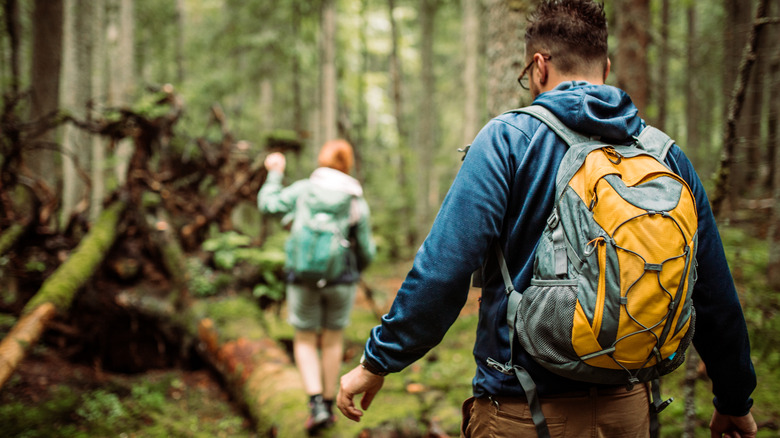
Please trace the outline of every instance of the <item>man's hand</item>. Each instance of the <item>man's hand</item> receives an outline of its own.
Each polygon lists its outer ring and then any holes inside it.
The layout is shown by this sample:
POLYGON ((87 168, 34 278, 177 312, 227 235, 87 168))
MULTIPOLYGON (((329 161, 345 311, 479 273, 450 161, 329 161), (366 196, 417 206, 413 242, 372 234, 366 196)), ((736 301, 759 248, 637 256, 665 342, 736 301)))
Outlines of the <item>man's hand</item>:
POLYGON ((720 414, 716 409, 710 422, 711 438, 717 438, 723 437, 732 438, 754 438, 757 434, 757 426, 751 412, 744 416, 733 416, 720 414))
POLYGON ((384 377, 375 375, 359 365, 348 373, 342 376, 340 382, 340 388, 337 398, 337 405, 342 414, 351 420, 359 422, 364 412, 355 407, 353 399, 356 395, 364 394, 360 404, 363 410, 367 410, 375 396, 381 388, 384 382, 384 377))
POLYGON ((284 154, 277 152, 275 152, 268 155, 263 163, 268 171, 275 171, 280 173, 284 172, 286 165, 286 160, 284 154))

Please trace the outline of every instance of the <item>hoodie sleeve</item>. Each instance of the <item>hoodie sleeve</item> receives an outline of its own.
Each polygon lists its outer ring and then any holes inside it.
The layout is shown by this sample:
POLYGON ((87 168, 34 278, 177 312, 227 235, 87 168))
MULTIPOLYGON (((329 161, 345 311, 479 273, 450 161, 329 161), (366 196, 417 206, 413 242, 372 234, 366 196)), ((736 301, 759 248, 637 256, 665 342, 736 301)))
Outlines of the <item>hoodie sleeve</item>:
POLYGON ((693 290, 693 300, 696 313, 696 324, 693 344, 707 367, 707 372, 713 383, 714 405, 721 414, 741 416, 749 412, 753 402, 750 396, 756 386, 756 376, 750 356, 750 348, 747 327, 716 223, 707 195, 698 176, 687 158, 676 144, 670 151, 666 162, 690 185, 695 197, 699 216, 697 260, 698 268, 698 278, 693 290))
POLYGON ((296 201, 301 190, 303 181, 299 181, 286 188, 282 186, 283 173, 273 171, 268 173, 266 180, 258 193, 257 201, 258 207, 262 213, 269 214, 279 214, 283 215, 294 211, 296 201))
POLYGON ((489 244, 499 235, 509 194, 508 176, 512 167, 508 155, 508 136, 501 134, 504 124, 494 121, 478 135, 471 147, 442 205, 427 237, 417 253, 412 267, 396 296, 388 313, 382 317, 381 325, 374 328, 366 344, 365 358, 383 371, 398 372, 424 355, 440 342, 446 332, 458 316, 468 296, 471 274, 481 265, 489 244))

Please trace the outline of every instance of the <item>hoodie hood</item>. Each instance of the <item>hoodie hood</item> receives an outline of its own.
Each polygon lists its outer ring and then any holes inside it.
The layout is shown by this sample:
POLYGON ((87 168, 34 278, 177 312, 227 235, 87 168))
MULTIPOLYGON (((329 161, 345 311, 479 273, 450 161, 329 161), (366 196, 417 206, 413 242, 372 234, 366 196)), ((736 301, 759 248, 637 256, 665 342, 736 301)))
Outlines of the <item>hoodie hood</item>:
POLYGON ((363 193, 362 187, 357 179, 340 171, 331 168, 321 167, 314 170, 308 179, 313 189, 307 194, 310 205, 316 205, 318 210, 338 212, 348 208, 349 214, 349 220, 350 224, 355 224, 362 215, 358 198, 362 197, 363 193))
POLYGON ((325 189, 344 193, 351 196, 362 196, 363 192, 361 185, 356 179, 344 173, 334 169, 325 167, 321 167, 316 169, 311 175, 309 179, 315 186, 325 189))
POLYGON ((548 109, 567 126, 576 132, 593 137, 599 136, 603 141, 620 144, 633 143, 633 136, 638 136, 645 123, 638 115, 638 110, 629 97, 625 92, 615 87, 607 85, 593 85, 583 81, 569 81, 560 84, 553 90, 541 94, 532 102, 548 109))

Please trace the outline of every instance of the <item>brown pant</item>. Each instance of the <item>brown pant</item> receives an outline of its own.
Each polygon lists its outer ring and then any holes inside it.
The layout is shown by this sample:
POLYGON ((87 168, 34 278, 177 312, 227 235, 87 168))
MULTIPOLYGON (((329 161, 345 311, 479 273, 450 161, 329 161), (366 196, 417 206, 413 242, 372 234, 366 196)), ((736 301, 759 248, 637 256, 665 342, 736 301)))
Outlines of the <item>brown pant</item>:
MULTIPOLYGON (((650 424, 649 411, 649 391, 647 385, 638 385, 628 392, 624 387, 593 389, 588 393, 568 394, 541 398, 541 405, 552 438, 564 438, 603 437, 607 438, 628 437, 649 437, 650 424)), ((537 433, 527 403, 524 399, 500 397, 472 398, 466 400, 463 405, 463 420, 461 436, 466 438, 487 437, 536 437, 537 433)))

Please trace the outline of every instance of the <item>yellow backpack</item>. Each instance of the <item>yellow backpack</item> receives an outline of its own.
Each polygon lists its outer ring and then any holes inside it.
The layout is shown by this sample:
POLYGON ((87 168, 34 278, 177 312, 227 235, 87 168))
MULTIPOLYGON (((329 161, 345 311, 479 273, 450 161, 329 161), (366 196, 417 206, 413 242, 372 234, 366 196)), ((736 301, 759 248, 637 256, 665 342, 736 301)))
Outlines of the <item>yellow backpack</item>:
MULTIPOLYGON (((629 389, 638 383, 652 381, 681 365, 693 335, 695 315, 691 295, 696 278, 697 214, 695 199, 687 183, 665 165, 664 159, 673 142, 665 133, 647 126, 631 145, 614 145, 583 136, 570 130, 544 107, 532 106, 514 111, 529 114, 544 122, 570 146, 557 173, 555 203, 537 247, 531 286, 521 293, 514 290, 500 248, 498 254, 509 300, 507 314, 511 336, 540 364, 552 372, 576 380, 602 384, 626 384, 629 389)), ((535 386, 527 372, 510 361, 509 365, 490 362, 495 369, 517 375, 526 393, 535 393, 535 386)), ((654 406, 657 413, 671 401, 661 402, 654 384, 654 406)))

